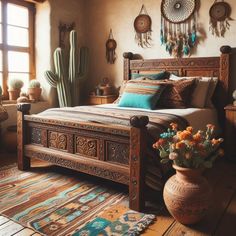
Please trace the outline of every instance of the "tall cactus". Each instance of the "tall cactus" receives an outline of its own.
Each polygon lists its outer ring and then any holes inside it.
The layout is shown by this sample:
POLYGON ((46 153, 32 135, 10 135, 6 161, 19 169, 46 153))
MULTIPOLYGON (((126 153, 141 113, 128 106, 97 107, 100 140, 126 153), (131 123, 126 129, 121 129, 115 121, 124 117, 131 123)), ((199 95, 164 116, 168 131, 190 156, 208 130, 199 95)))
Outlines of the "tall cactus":
POLYGON ((64 59, 63 52, 61 48, 57 48, 54 52, 54 59, 55 73, 54 73, 51 71, 47 71, 45 72, 45 76, 51 86, 57 88, 58 97, 59 101, 59 105, 60 107, 64 107, 71 106, 71 98, 69 88, 69 82, 66 75, 65 70, 65 64, 64 59))
POLYGON ((77 36, 76 31, 70 31, 70 50, 69 65, 69 69, 66 71, 63 52, 61 48, 57 48, 54 53, 54 58, 55 74, 51 71, 46 71, 45 76, 49 84, 53 87, 57 88, 59 103, 60 107, 73 106, 79 105, 79 80, 85 78, 88 70, 88 48, 82 47, 80 51, 80 60, 78 65, 77 44, 77 36), (68 76, 66 75, 68 71, 68 76))
POLYGON ((80 56, 79 61, 78 63, 77 42, 77 34, 75 30, 70 31, 70 43, 71 47, 70 48, 69 69, 69 77, 70 85, 72 100, 72 105, 75 106, 79 105, 79 84, 80 80, 84 80, 86 77, 88 70, 88 48, 84 47, 81 47, 80 52, 80 56))

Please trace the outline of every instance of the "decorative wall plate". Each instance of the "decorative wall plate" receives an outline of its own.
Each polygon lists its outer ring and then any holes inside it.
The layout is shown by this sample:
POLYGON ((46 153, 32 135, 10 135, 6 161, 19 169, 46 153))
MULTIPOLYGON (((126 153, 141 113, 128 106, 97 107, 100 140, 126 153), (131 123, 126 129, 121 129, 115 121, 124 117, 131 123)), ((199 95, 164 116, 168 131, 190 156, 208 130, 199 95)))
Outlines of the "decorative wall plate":
POLYGON ((110 31, 108 39, 106 42, 106 58, 108 63, 113 64, 114 64, 114 63, 116 59, 116 55, 115 50, 117 46, 117 44, 113 37, 112 31, 110 28, 110 31))
POLYGON ((209 28, 212 34, 217 36, 220 37, 220 36, 223 37, 226 31, 226 30, 230 28, 229 20, 233 20, 230 17, 231 12, 231 8, 229 4, 223 0, 219 2, 216 1, 218 0, 215 0, 214 4, 211 7, 209 11, 210 19, 210 26, 209 28))
POLYGON ((167 20, 172 23, 180 23, 184 22, 190 18, 193 14, 196 7, 196 3, 195 0, 162 0, 161 7, 162 16, 167 20))
POLYGON ((231 10, 230 5, 228 3, 224 2, 217 2, 213 4, 210 9, 209 13, 211 18, 215 19, 217 21, 223 21, 228 17, 229 17, 231 10))
POLYGON ((106 48, 109 50, 115 50, 117 46, 117 44, 115 40, 113 39, 108 39, 106 42, 106 48))
POLYGON ((146 32, 151 31, 151 19, 149 15, 144 14, 140 14, 140 15, 136 17, 134 23, 134 27, 136 31, 136 32, 141 33, 148 33, 146 32))
POLYGON ((148 14, 144 5, 142 5, 142 7, 138 16, 135 18, 134 23, 134 28, 136 32, 135 39, 139 46, 143 47, 148 47, 150 46, 151 34, 151 28, 152 22, 151 18, 148 14))

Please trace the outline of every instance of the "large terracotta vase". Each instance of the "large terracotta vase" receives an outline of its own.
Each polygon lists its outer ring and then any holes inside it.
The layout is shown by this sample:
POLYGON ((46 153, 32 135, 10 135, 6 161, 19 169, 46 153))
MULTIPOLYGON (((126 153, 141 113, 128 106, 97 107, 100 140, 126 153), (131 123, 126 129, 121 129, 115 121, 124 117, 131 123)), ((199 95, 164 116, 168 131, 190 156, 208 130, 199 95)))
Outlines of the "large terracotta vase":
POLYGON ((205 215, 209 207, 210 197, 212 192, 208 182, 202 175, 202 169, 192 169, 184 168, 173 165, 173 168, 176 169, 176 174, 169 178, 164 187, 164 191, 163 195, 166 206, 171 215, 179 222, 183 224, 192 224, 197 222, 201 220, 205 215))

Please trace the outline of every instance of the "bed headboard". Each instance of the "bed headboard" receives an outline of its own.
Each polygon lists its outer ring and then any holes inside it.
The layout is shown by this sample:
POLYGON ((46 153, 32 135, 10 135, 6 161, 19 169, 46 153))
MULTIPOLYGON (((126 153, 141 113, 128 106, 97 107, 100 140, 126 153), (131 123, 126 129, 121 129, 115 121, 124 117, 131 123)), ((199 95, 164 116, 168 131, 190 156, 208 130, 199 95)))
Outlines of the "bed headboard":
POLYGON ((230 58, 231 46, 223 46, 220 48, 221 54, 219 57, 209 57, 187 58, 156 59, 149 59, 133 60, 133 53, 127 52, 123 54, 124 58, 124 80, 129 80, 131 77, 131 73, 139 73, 143 72, 147 73, 151 71, 156 72, 165 70, 180 76, 193 76, 218 77, 219 81, 213 97, 213 102, 218 112, 219 120, 221 125, 224 126, 224 106, 228 103, 229 99, 229 74, 230 58))

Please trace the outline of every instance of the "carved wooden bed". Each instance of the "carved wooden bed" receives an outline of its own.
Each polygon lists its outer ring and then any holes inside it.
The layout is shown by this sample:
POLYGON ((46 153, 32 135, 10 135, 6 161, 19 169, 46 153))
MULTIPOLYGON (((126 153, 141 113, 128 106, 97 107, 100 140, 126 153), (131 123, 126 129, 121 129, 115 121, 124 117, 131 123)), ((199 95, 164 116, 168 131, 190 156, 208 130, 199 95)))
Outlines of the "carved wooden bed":
MULTIPOLYGON (((30 104, 18 104, 17 126, 18 148, 18 168, 21 170, 26 170, 30 168, 30 158, 35 158, 44 160, 54 164, 75 170, 121 183, 129 186, 129 205, 131 209, 137 210, 141 210, 144 204, 144 164, 144 158, 146 150, 146 126, 148 122, 148 117, 144 116, 135 116, 130 118, 130 126, 100 124, 95 122, 83 122, 75 123, 68 121, 63 121, 43 119, 39 120, 29 115, 30 104), (91 158, 78 152, 76 141, 82 137, 84 140, 95 140, 97 147, 97 151, 96 158, 91 158), (114 148, 117 155, 124 148, 128 148, 128 165, 112 162, 112 155, 114 155, 114 148), (61 149, 50 146, 50 138, 53 136, 62 136, 65 138, 65 149, 61 149), (111 153, 109 145, 112 145, 113 153, 111 153)), ((223 125, 224 119, 224 108, 228 99, 229 73, 229 60, 231 48, 228 46, 221 47, 221 57, 216 57, 173 59, 133 60, 132 61, 133 53, 124 53, 124 79, 129 81, 131 72, 156 71, 166 70, 182 76, 215 76, 219 77, 219 81, 214 98, 214 102, 217 108, 221 124, 223 125)))

